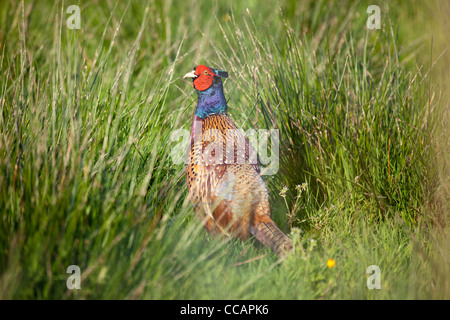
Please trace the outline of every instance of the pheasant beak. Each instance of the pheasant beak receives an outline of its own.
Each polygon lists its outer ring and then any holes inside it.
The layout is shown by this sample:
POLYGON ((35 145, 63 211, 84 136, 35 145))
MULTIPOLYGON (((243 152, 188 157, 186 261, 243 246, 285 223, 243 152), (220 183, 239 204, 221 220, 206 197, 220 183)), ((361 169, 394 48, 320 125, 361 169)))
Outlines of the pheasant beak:
POLYGON ((198 77, 198 75, 196 75, 194 70, 192 70, 192 71, 188 73, 185 75, 184 75, 183 79, 190 78, 194 79, 198 77))

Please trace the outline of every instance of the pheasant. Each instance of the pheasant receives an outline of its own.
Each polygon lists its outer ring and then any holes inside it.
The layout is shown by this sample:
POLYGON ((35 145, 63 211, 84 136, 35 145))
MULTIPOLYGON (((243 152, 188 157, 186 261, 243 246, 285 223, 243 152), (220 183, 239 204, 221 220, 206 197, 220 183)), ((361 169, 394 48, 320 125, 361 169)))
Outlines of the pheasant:
POLYGON ((194 119, 191 130, 190 149, 187 155, 186 174, 188 193, 196 214, 200 216, 206 230, 214 234, 223 234, 244 240, 254 237, 265 246, 269 247, 281 257, 285 256, 292 248, 292 242, 278 227, 272 219, 268 191, 265 184, 260 175, 260 169, 257 161, 250 161, 252 149, 249 142, 239 130, 227 114, 227 103, 223 90, 222 78, 228 78, 228 73, 222 70, 218 70, 199 64, 194 70, 186 74, 183 78, 192 78, 192 84, 198 95, 198 100, 194 115, 194 119), (230 149, 229 141, 233 142, 230 149))

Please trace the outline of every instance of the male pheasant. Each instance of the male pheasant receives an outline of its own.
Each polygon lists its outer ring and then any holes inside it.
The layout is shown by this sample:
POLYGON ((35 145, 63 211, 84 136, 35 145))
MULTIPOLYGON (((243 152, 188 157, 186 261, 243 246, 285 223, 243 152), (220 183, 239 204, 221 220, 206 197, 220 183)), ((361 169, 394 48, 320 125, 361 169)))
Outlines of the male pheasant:
POLYGON ((253 150, 244 136, 237 128, 227 113, 227 103, 223 91, 222 78, 228 78, 228 72, 200 65, 183 78, 192 78, 194 87, 198 95, 198 102, 195 110, 194 119, 191 131, 190 148, 187 157, 186 176, 189 195, 195 211, 199 215, 207 231, 217 234, 224 234, 245 240, 253 236, 263 244, 269 247, 280 256, 285 256, 292 248, 292 242, 278 227, 272 219, 268 191, 260 175, 260 169, 257 161, 250 161, 250 154, 253 150))

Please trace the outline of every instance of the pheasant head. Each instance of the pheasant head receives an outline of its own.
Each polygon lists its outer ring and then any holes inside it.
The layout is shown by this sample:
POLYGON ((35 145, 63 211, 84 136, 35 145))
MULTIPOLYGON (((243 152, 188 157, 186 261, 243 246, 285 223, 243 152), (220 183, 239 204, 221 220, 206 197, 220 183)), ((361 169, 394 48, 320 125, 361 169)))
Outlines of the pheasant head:
POLYGON ((186 74, 183 78, 190 78, 193 80, 192 84, 198 95, 198 101, 195 113, 198 117, 203 118, 207 117, 213 114, 219 114, 227 111, 227 104, 223 90, 222 78, 227 78, 229 74, 225 71, 216 69, 202 65, 198 65, 194 70, 186 74))

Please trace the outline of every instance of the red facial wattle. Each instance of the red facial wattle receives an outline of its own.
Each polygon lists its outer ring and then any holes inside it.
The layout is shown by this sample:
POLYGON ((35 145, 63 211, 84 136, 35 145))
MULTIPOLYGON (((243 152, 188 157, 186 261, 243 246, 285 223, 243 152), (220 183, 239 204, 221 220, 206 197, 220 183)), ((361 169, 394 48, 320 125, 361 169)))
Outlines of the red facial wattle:
POLYGON ((217 75, 212 72, 208 67, 201 65, 200 65, 196 68, 195 73, 195 74, 199 76, 193 81, 194 88, 200 91, 203 91, 208 89, 213 83, 213 77, 217 75))

